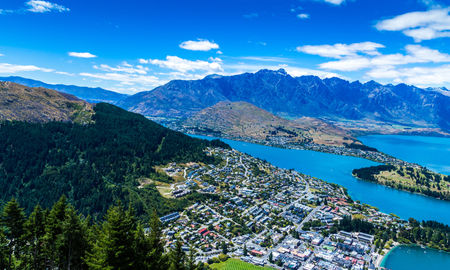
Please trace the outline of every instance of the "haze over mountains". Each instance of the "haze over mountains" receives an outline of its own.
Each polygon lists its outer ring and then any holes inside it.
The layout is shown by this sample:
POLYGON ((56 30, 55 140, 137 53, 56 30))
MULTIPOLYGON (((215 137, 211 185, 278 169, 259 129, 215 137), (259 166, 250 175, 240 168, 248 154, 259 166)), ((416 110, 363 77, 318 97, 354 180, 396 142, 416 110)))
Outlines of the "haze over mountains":
POLYGON ((411 127, 434 128, 450 131, 450 98, 446 93, 447 89, 441 89, 437 91, 430 89, 423 89, 405 84, 391 85, 384 85, 371 81, 363 84, 358 81, 352 82, 337 78, 323 79, 313 76, 292 77, 282 69, 277 71, 261 70, 255 73, 248 73, 232 76, 211 75, 199 80, 186 81, 176 80, 170 82, 151 91, 137 93, 120 101, 118 105, 131 111, 154 117, 183 118, 191 116, 204 109, 222 101, 245 101, 279 116, 291 118, 298 118, 306 116, 338 121, 345 120, 388 123, 392 125, 403 125, 411 127))
POLYGON ((30 87, 41 87, 55 90, 73 95, 81 99, 94 103, 101 102, 114 103, 128 96, 127 95, 99 88, 84 87, 71 85, 57 84, 48 84, 37 80, 29 79, 21 77, 13 76, 8 77, 0 77, 0 81, 7 81, 16 83, 24 85, 30 87))

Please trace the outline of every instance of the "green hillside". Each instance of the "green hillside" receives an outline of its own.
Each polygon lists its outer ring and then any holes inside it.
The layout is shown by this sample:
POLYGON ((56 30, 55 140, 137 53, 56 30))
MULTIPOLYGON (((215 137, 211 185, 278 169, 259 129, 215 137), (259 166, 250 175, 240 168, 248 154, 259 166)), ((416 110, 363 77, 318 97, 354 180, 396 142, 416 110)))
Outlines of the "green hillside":
POLYGON ((210 145, 229 146, 217 141, 211 142, 192 138, 181 133, 172 131, 153 122, 140 115, 128 112, 112 105, 101 103, 95 106, 91 123, 86 125, 64 122, 33 123, 10 121, 1 122, 0 130, 0 204, 15 196, 28 213, 37 204, 48 208, 64 194, 73 205, 81 212, 95 217, 103 215, 111 204, 120 199, 125 204, 131 203, 139 215, 147 215, 154 208, 161 214, 182 209, 192 200, 197 199, 200 195, 195 193, 183 200, 167 199, 162 197, 153 185, 139 189, 137 178, 146 177, 168 182, 173 180, 156 172, 153 166, 173 162, 188 162, 192 161, 212 163, 217 161, 203 153, 203 149, 210 145))

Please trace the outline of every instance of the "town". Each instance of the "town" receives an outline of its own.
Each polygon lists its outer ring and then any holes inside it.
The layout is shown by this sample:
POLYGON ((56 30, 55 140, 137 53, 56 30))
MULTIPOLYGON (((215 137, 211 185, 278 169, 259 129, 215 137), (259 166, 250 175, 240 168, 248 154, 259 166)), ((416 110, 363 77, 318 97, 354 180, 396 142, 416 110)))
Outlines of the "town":
POLYGON ((164 194, 173 198, 179 198, 194 191, 213 195, 217 197, 202 203, 196 203, 181 212, 175 212, 161 218, 167 247, 174 246, 175 241, 183 241, 183 250, 195 254, 196 260, 211 264, 230 257, 238 259, 255 265, 266 266, 277 269, 378 269, 381 259, 386 251, 392 245, 392 241, 384 243, 380 236, 361 232, 346 231, 344 225, 349 218, 362 221, 378 228, 396 228, 404 225, 404 221, 395 216, 382 213, 373 207, 351 201, 344 188, 300 173, 296 171, 278 168, 267 162, 233 150, 217 148, 207 148, 206 154, 222 158, 222 162, 217 165, 200 164, 196 163, 182 164, 171 163, 161 168, 167 175, 179 180, 170 186, 170 194, 164 194))

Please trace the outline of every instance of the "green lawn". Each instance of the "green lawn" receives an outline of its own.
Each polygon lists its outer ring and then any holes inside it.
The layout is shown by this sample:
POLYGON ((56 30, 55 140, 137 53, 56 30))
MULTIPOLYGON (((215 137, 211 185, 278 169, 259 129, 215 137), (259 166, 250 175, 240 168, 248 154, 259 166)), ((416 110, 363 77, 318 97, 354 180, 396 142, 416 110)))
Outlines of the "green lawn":
POLYGON ((231 259, 231 258, 227 260, 227 261, 216 264, 212 264, 210 268, 217 270, 273 270, 273 268, 257 266, 237 259, 231 259))

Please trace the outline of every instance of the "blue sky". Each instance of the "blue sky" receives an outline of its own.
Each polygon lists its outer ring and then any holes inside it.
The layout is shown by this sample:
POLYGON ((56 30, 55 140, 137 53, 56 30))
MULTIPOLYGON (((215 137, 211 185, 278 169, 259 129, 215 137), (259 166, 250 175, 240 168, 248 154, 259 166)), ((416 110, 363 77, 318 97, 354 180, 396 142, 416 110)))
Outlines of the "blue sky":
POLYGON ((365 81, 374 80, 384 83, 404 83, 427 87, 450 86, 450 0, 267 0, 167 0, 161 1, 105 0, 1 0, 0 5, 0 76, 16 75, 40 80, 50 83, 61 83, 100 87, 124 93, 132 93, 151 89, 173 79, 197 79, 213 73, 225 75, 256 71, 262 68, 276 69, 284 68, 293 76, 313 74, 322 77, 338 76, 345 79, 365 81))

